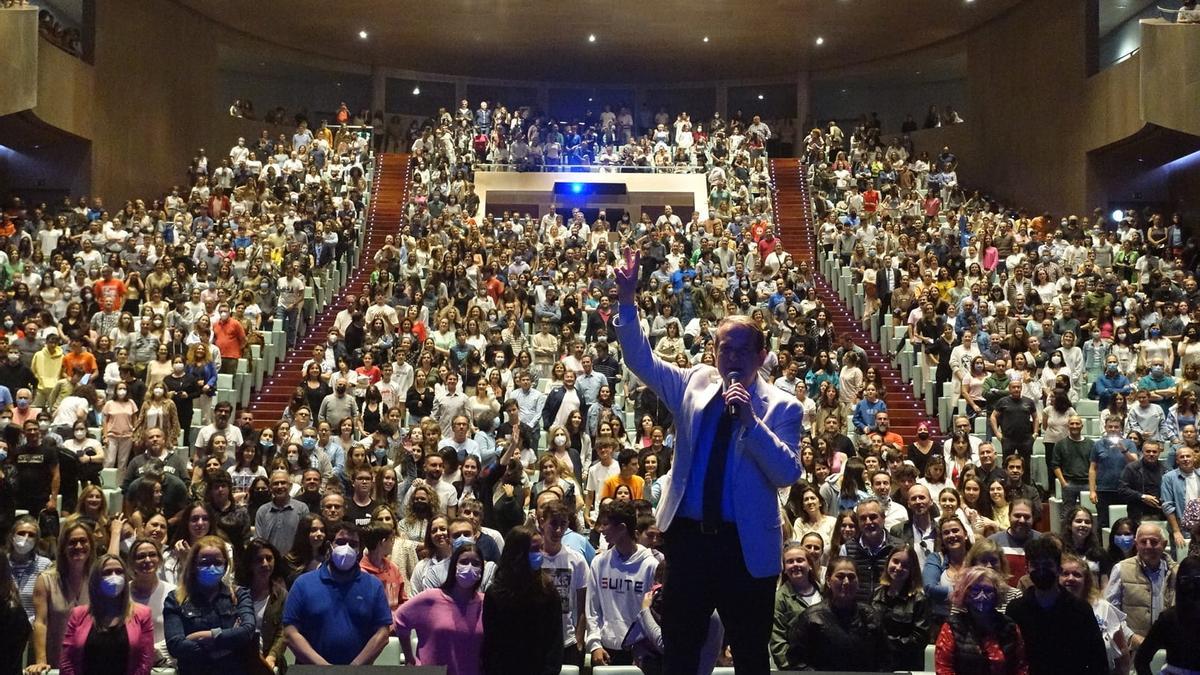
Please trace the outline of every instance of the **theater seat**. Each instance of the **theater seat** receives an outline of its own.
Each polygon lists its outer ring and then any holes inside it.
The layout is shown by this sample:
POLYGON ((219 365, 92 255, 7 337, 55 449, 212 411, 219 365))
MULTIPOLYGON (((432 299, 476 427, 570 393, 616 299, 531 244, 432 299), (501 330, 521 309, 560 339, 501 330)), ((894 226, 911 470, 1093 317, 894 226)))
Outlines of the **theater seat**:
POLYGON ((404 664, 404 656, 400 644, 399 638, 392 636, 389 639, 387 644, 375 661, 374 665, 379 666, 399 666, 404 664))
POLYGON ((924 653, 924 667, 926 671, 934 672, 935 668, 935 645, 930 644, 926 646, 924 653))
POLYGON ((634 666, 600 666, 592 668, 593 675, 644 675, 640 669, 634 666))
POLYGON ((578 667, 573 665, 565 665, 561 667, 560 675, 579 675, 580 671, 578 667))

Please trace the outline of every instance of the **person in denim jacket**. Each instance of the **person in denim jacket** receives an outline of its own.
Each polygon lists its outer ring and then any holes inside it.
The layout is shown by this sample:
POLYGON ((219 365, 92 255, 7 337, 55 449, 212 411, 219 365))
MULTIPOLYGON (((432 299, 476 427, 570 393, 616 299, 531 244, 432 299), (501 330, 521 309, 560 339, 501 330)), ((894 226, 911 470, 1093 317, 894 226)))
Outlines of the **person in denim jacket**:
POLYGON ((234 590, 227 582, 230 561, 227 557, 225 540, 215 536, 206 536, 198 539, 186 557, 178 588, 166 598, 163 609, 167 646, 170 654, 176 658, 179 675, 218 673, 229 675, 246 673, 247 651, 255 648, 256 618, 252 600, 244 589, 234 590))

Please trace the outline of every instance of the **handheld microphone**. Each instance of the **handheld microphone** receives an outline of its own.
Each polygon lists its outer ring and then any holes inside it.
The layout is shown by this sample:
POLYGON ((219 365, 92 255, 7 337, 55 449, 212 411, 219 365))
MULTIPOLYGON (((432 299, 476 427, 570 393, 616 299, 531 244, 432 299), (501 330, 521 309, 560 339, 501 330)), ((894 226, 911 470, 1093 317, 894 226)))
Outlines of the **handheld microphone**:
MULTIPOLYGON (((735 417, 738 415, 737 408, 735 404, 730 403, 726 405, 726 414, 731 417, 735 417)), ((741 371, 731 371, 728 375, 729 382, 735 382, 739 380, 741 376, 741 371)))

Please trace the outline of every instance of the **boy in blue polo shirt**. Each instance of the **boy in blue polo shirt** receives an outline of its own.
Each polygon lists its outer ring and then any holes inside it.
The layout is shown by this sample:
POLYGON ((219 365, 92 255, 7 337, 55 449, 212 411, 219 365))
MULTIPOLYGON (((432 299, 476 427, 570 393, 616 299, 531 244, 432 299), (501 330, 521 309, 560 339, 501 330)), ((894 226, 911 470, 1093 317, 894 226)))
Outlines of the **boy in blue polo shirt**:
POLYGON ((361 530, 352 523, 345 522, 335 525, 330 559, 316 570, 298 576, 288 596, 283 613, 284 634, 299 663, 319 665, 371 665, 387 643, 391 630, 392 618, 384 587, 376 577, 360 571, 359 560, 362 555, 361 530))

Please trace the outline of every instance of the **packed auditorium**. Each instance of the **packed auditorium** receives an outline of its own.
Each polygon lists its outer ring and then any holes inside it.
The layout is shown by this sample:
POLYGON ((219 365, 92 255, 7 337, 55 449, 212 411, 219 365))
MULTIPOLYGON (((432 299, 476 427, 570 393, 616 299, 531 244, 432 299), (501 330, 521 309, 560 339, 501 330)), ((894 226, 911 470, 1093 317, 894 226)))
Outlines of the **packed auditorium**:
POLYGON ((361 667, 449 675, 761 675, 793 672, 958 675, 1200 675, 1200 202, 1200 82, 1200 11, 1195 0, 830 0, 782 3, 610 2, 602 14, 571 3, 364 2, 333 6, 286 0, 5 0, 0 9, 0 459, 0 675, 339 675, 361 667))

